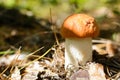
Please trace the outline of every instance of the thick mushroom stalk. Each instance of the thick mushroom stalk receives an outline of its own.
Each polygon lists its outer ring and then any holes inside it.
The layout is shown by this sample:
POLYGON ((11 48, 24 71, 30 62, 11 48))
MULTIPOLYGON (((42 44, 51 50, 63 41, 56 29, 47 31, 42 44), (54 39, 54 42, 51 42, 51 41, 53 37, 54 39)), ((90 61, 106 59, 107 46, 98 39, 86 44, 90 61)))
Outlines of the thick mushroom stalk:
POLYGON ((91 61, 92 59, 92 46, 91 48, 92 44, 92 38, 83 38, 85 39, 78 38, 74 38, 76 39, 72 38, 68 39, 66 37, 65 45, 65 49, 66 47, 65 52, 65 68, 69 67, 69 65, 73 65, 74 67, 78 67, 79 65, 77 64, 85 65, 87 61, 91 61))
POLYGON ((95 20, 94 19, 94 18, 85 14, 74 14, 65 19, 61 28, 61 34, 65 39, 65 69, 71 67, 68 65, 73 65, 75 67, 79 67, 79 63, 81 65, 85 65, 87 62, 92 60, 92 37, 96 37, 99 33, 99 30, 95 20))

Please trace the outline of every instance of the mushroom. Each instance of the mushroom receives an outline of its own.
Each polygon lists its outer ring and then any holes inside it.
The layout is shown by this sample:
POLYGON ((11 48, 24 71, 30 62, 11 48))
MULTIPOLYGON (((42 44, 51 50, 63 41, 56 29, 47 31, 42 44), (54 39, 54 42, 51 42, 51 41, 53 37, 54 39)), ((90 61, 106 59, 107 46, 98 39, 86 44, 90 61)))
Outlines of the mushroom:
POLYGON ((78 66, 79 68, 79 64, 81 65, 85 65, 87 62, 92 60, 92 37, 96 37, 99 33, 99 31, 98 27, 94 18, 88 15, 84 14, 72 14, 72 15, 66 18, 62 25, 61 30, 61 34, 65 39, 65 69, 70 67, 70 65, 71 65, 77 68, 78 66))

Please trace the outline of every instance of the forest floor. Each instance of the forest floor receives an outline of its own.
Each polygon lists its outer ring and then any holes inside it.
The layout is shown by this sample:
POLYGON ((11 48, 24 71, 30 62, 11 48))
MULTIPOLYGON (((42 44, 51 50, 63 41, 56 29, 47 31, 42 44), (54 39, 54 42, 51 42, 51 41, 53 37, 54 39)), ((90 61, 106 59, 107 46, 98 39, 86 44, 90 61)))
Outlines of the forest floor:
MULTIPOLYGON (((64 39, 63 39, 58 31, 59 29, 55 31, 53 29, 52 31, 52 26, 57 26, 49 21, 50 20, 44 19, 37 19, 33 16, 29 16, 21 14, 18 10, 14 9, 8 10, 4 10, 4 8, 0 8, 0 56, 0 79, 3 80, 72 80, 73 76, 74 78, 75 76, 74 75, 82 74, 84 71, 79 72, 79 70, 88 70, 84 68, 89 65, 84 66, 80 66, 78 70, 68 70, 68 71, 64 69, 64 39)), ((120 30, 120 25, 116 25, 119 27, 111 28, 106 30, 106 26, 108 27, 111 23, 108 25, 105 25, 109 23, 107 19, 103 21, 103 25, 101 26, 105 27, 105 29, 101 31, 99 38, 95 39, 93 39, 93 61, 90 63, 98 63, 103 65, 105 74, 107 79, 108 80, 119 80, 120 78, 120 43, 112 40, 111 37, 114 33, 118 33, 120 30)), ((88 71, 84 73, 88 75, 88 71)), ((115 24, 112 24, 112 26, 115 26, 115 24)), ((76 76, 76 77, 80 77, 81 76, 76 76)), ((113 19, 112 19, 110 20, 115 20, 113 19)))

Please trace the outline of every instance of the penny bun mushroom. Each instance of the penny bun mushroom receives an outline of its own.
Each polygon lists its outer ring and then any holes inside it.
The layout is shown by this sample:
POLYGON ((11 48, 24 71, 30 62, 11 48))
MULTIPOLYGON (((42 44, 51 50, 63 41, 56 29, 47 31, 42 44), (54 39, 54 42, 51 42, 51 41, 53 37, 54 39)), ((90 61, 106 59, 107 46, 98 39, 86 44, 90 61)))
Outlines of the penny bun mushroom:
POLYGON ((73 65, 74 67, 78 67, 80 63, 80 65, 85 65, 87 62, 92 60, 92 37, 96 37, 99 33, 98 25, 96 23, 95 19, 92 17, 88 15, 84 14, 74 14, 66 18, 62 25, 61 30, 61 34, 65 39, 65 67, 66 69, 69 65, 73 65))

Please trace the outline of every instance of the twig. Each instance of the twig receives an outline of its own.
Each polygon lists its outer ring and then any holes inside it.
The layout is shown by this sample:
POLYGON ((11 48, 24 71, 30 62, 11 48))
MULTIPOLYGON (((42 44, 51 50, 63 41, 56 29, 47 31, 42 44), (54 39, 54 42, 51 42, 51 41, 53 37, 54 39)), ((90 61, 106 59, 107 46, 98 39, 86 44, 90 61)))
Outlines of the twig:
POLYGON ((59 45, 59 42, 56 34, 55 27, 56 26, 53 26, 52 13, 51 7, 50 9, 50 18, 52 26, 52 28, 55 38, 57 45, 59 45))
MULTIPOLYGON (((109 40, 92 40, 92 43, 106 43, 107 41, 111 41, 109 40)), ((113 44, 120 46, 120 43, 112 41, 113 44)))

